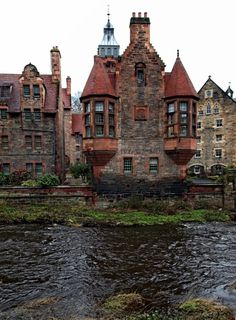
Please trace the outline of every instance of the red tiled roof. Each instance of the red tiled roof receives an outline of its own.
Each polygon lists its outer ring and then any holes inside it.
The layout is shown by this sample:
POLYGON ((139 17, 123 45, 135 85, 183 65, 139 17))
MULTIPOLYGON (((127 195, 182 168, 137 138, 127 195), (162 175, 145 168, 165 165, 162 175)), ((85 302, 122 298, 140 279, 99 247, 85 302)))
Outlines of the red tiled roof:
POLYGON ((72 114, 72 134, 78 133, 82 134, 83 123, 82 120, 82 114, 72 114))
POLYGON ((179 57, 177 57, 176 61, 170 74, 171 75, 167 74, 166 81, 165 80, 166 85, 165 90, 165 97, 184 96, 193 96, 198 97, 197 93, 185 69, 179 57))
POLYGON ((62 88, 62 98, 63 104, 65 109, 71 109, 71 95, 69 95, 67 94, 67 90, 66 88, 62 88))
POLYGON ((117 96, 117 95, 113 86, 110 78, 105 68, 102 58, 101 58, 97 56, 96 55, 93 67, 90 74, 83 91, 81 97, 83 97, 93 95, 106 95, 117 96))

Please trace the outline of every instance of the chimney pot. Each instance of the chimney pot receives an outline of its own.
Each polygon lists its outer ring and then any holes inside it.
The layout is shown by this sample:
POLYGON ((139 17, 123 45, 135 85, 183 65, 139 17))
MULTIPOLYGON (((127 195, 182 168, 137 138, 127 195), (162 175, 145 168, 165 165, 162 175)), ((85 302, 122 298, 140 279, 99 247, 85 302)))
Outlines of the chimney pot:
POLYGON ((139 12, 138 15, 138 17, 141 17, 141 12, 139 12))
POLYGON ((132 16, 135 17, 136 15, 135 11, 134 13, 133 11, 132 16))
POLYGON ((144 16, 146 19, 147 16, 147 12, 144 12, 144 16))

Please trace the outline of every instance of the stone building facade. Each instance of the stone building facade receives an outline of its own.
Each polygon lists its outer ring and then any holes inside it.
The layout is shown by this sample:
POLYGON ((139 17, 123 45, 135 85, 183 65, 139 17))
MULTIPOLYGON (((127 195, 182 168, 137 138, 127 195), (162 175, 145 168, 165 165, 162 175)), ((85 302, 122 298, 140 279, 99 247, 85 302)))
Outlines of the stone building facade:
POLYGON ((112 54, 114 47, 109 47, 116 43, 116 54, 119 48, 114 38, 114 30, 109 19, 104 31, 103 41, 99 46, 98 55, 94 57, 94 64, 81 96, 81 100, 83 108, 83 153, 92 167, 97 191, 103 193, 126 193, 135 192, 156 194, 165 192, 166 188, 174 187, 177 193, 177 186, 185 176, 187 164, 196 151, 196 107, 198 96, 178 54, 175 63, 171 72, 165 72, 165 65, 150 42, 150 21, 146 13, 142 15, 133 13, 130 22, 130 43, 125 51, 121 56, 112 54))
POLYGON ((64 176, 65 162, 65 150, 69 153, 65 146, 69 145, 65 142, 65 138, 69 141, 68 135, 65 137, 65 132, 64 128, 71 124, 71 120, 70 111, 71 105, 70 78, 67 79, 67 88, 63 89, 61 86, 61 67, 60 63, 61 57, 60 52, 56 46, 51 51, 51 74, 40 74, 36 67, 31 63, 25 66, 22 74, 0 74, 0 172, 9 173, 20 170, 26 170, 31 172, 33 176, 40 175, 44 173, 56 173, 63 181, 64 176), (69 116, 65 117, 66 112, 69 116))
POLYGON ((223 90, 209 77, 198 93, 200 98, 198 105, 197 122, 197 151, 195 155, 188 164, 188 168, 190 173, 201 176, 214 175, 222 174, 224 167, 236 166, 236 153, 234 147, 236 143, 236 103, 233 97, 233 92, 230 87, 225 91, 223 90))

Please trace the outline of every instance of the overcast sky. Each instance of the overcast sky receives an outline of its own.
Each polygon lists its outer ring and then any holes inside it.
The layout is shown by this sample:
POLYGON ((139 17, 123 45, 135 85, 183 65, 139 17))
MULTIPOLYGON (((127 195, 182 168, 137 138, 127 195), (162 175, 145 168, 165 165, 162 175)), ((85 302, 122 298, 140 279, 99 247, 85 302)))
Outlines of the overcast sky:
POLYGON ((176 58, 177 49, 180 49, 180 57, 197 91, 202 87, 209 75, 222 89, 226 90, 230 81, 232 89, 236 92, 236 60, 235 37, 235 24, 236 4, 235 0, 122 0, 88 0, 84 1, 78 0, 44 0, 38 1, 28 0, 6 0, 1 2, 1 17, 0 21, 1 27, 0 73, 21 73, 25 65, 30 62, 36 66, 39 72, 43 74, 51 72, 50 65, 50 49, 56 45, 60 50, 62 58, 61 62, 62 68, 63 86, 68 75, 72 78, 72 94, 83 89, 93 63, 93 57, 97 52, 97 48, 103 37, 103 29, 107 21, 107 9, 108 3, 110 8, 110 20, 115 29, 115 37, 120 46, 121 54, 129 44, 129 22, 133 12, 147 12, 151 22, 151 42, 166 65, 166 71, 171 71, 176 58))

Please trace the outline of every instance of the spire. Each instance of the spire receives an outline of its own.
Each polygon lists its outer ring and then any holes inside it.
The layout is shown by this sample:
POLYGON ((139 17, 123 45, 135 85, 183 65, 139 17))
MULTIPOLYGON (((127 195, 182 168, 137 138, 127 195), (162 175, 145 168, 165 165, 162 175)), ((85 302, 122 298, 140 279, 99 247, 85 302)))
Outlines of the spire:
POLYGON ((197 93, 185 69, 179 57, 179 49, 177 52, 177 56, 176 61, 170 74, 166 85, 165 94, 166 97, 183 96, 193 96, 198 97, 197 93))
POLYGON ((104 29, 104 33, 102 41, 99 45, 98 48, 98 55, 102 57, 110 56, 117 57, 119 56, 119 49, 120 47, 117 42, 114 36, 114 29, 111 23, 110 24, 110 19, 109 4, 108 6, 108 14, 107 12, 108 19, 107 23, 104 29))

